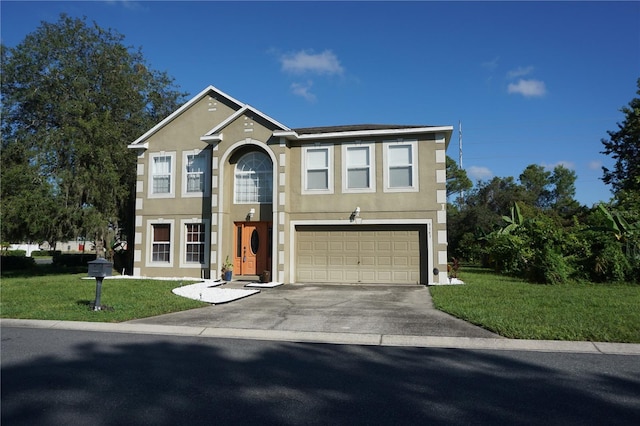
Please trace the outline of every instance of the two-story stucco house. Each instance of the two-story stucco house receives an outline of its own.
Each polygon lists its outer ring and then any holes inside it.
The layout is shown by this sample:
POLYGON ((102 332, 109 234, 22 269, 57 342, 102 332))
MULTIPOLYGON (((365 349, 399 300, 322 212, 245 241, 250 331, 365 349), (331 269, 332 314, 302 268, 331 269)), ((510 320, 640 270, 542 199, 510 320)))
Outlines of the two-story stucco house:
POLYGON ((268 270, 273 280, 286 283, 430 284, 447 282, 446 190, 445 153, 453 130, 451 126, 356 125, 292 129, 210 85, 128 146, 138 153, 135 222, 134 275, 154 277, 167 276, 217 278, 227 258, 234 266, 234 276, 254 276, 268 270))

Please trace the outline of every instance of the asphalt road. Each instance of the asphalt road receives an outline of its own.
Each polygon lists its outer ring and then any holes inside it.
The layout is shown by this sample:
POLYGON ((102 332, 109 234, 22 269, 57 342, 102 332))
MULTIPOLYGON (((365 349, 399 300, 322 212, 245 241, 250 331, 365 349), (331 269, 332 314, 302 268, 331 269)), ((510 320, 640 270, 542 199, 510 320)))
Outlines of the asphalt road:
POLYGON ((636 425, 640 415, 640 356, 372 346, 277 342, 271 341, 2 327, 1 418, 3 425, 50 425, 73 424, 110 425, 178 425, 223 424, 300 425, 383 424, 406 425, 428 424, 523 425, 636 425))

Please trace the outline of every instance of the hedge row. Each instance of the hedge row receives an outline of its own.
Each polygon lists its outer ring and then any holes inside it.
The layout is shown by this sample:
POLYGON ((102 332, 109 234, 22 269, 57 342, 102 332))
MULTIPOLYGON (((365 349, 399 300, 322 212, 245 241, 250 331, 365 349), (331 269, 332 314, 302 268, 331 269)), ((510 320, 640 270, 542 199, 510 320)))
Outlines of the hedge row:
POLYGON ((83 254, 60 254, 58 251, 53 257, 52 261, 55 266, 63 266, 76 267, 83 266, 88 267, 87 263, 90 261, 96 260, 96 254, 87 253, 83 254))
POLYGON ((18 270, 29 269, 35 267, 35 260, 31 257, 11 255, 4 255, 4 254, 0 256, 0 265, 3 271, 14 270, 18 270))
POLYGON ((60 255, 62 251, 46 250, 34 250, 31 254, 32 257, 44 257, 60 255))

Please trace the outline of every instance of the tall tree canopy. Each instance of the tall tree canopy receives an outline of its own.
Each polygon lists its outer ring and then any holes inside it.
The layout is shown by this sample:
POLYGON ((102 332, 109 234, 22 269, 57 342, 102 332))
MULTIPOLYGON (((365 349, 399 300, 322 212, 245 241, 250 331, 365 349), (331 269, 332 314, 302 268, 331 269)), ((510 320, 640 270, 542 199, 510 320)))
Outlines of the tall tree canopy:
POLYGON ((2 133, 1 158, 2 164, 1 213, 3 241, 57 241, 82 235, 92 238, 101 235, 110 224, 122 226, 130 217, 129 211, 135 179, 135 156, 126 145, 178 107, 184 98, 167 74, 149 69, 140 51, 123 45, 124 36, 63 14, 56 23, 44 23, 13 49, 1 45, 2 67, 1 88, 2 110, 2 133))
MULTIPOLYGON (((622 196, 640 198, 640 98, 636 97, 630 101, 629 105, 620 109, 626 117, 621 123, 617 123, 618 131, 608 131, 609 139, 601 139, 604 146, 603 153, 612 157, 615 161, 613 169, 603 168, 603 182, 611 185, 616 196, 622 196)), ((636 93, 640 96, 640 77, 637 81, 638 89, 636 93)))

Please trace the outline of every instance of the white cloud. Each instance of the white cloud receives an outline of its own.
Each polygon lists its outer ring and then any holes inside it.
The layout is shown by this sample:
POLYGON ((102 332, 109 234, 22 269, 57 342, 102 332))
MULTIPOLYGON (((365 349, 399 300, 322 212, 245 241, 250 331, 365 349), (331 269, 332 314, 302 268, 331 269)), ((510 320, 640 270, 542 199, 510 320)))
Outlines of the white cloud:
POLYGON ((570 161, 562 160, 555 163, 547 164, 548 163, 543 163, 540 165, 546 169, 551 170, 555 169, 555 167, 560 166, 562 166, 567 169, 571 170, 575 170, 575 163, 574 163, 570 161))
POLYGON ((494 176, 493 172, 489 168, 482 166, 469 166, 466 170, 468 176, 473 180, 483 180, 488 179, 494 176))
POLYGON ((544 82, 539 80, 530 79, 530 80, 521 79, 516 83, 510 83, 508 86, 508 93, 513 94, 518 94, 522 95, 526 97, 540 97, 546 95, 546 87, 544 82))
POLYGON ((106 3, 112 5, 122 5, 124 8, 132 10, 136 10, 141 8, 141 6, 138 1, 126 0, 107 0, 106 3))
POLYGON ((290 87, 293 94, 297 96, 300 96, 310 102, 315 102, 316 98, 315 94, 311 93, 310 90, 313 83, 312 81, 308 81, 305 83, 292 83, 290 87))
POLYGON ((492 60, 484 62, 481 65, 482 67, 492 71, 496 69, 498 66, 499 61, 499 57, 497 57, 492 60))
POLYGON ((533 66, 530 66, 526 67, 519 67, 515 69, 508 72, 507 75, 508 78, 511 79, 522 77, 529 74, 533 71, 534 67, 533 66))
POLYGON ((342 74, 344 70, 335 54, 329 50, 325 50, 324 52, 317 54, 303 50, 298 52, 282 55, 280 59, 283 71, 290 72, 295 74, 312 73, 325 75, 342 74))
POLYGON ((588 168, 591 170, 601 170, 602 166, 602 162, 597 160, 593 160, 588 163, 588 168))

